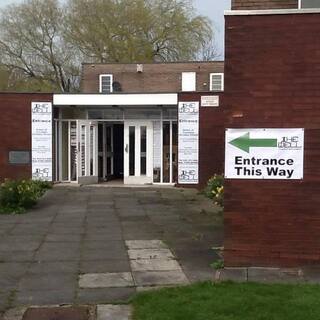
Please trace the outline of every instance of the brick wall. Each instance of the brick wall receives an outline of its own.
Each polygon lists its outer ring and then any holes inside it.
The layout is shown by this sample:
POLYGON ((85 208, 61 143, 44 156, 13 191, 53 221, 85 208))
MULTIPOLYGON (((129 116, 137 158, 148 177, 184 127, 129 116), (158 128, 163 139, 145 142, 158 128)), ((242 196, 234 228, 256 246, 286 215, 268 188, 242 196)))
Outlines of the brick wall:
POLYGON ((224 66, 224 62, 193 62, 189 63, 163 63, 143 64, 143 73, 137 73, 137 64, 84 64, 82 75, 82 93, 95 93, 99 92, 99 74, 113 74, 113 81, 121 83, 122 91, 126 93, 161 92, 181 92, 181 76, 182 72, 197 72, 197 91, 209 91, 209 74, 216 72, 223 72, 224 66))
POLYGON ((27 165, 13 165, 9 164, 9 151, 31 151, 31 101, 52 101, 52 94, 36 94, 4 93, 0 93, 0 112, 1 118, 0 135, 1 139, 0 146, 0 180, 7 178, 16 179, 27 178, 31 178, 31 164, 27 165))
POLYGON ((320 93, 319 89, 320 77, 320 43, 314 40, 314 34, 320 33, 319 14, 291 14, 287 15, 226 16, 226 55, 224 107, 227 111, 227 128, 305 128, 305 160, 303 181, 227 180, 225 192, 225 260, 227 266, 291 266, 320 263, 320 240, 319 236, 320 224, 320 147, 320 93))
MULTIPOLYGON (((221 174, 223 172, 224 154, 224 116, 222 104, 223 93, 213 95, 220 95, 220 107, 201 107, 201 95, 212 95, 212 92, 207 93, 179 93, 179 101, 199 101, 200 108, 199 121, 199 183, 198 188, 202 189, 205 187, 208 180, 215 173, 221 174)), ((179 185, 186 187, 194 187, 194 185, 179 185)))
POLYGON ((297 9, 298 7, 298 0, 232 0, 232 10, 254 10, 273 9, 297 9))

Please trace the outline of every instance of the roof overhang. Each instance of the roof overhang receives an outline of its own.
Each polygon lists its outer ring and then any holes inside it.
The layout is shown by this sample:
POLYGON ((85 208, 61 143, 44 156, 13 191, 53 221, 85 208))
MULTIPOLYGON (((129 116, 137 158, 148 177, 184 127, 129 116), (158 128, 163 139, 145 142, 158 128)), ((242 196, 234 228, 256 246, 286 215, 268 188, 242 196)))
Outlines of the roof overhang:
POLYGON ((299 14, 318 14, 320 13, 320 9, 316 8, 311 8, 309 9, 280 9, 260 10, 228 10, 224 11, 224 15, 227 16, 242 16, 261 15, 278 15, 299 14))
POLYGON ((132 106, 155 105, 178 105, 178 93, 156 93, 154 94, 54 94, 53 99, 53 104, 56 106, 68 106, 72 105, 81 106, 111 106, 115 105, 120 106, 132 106))

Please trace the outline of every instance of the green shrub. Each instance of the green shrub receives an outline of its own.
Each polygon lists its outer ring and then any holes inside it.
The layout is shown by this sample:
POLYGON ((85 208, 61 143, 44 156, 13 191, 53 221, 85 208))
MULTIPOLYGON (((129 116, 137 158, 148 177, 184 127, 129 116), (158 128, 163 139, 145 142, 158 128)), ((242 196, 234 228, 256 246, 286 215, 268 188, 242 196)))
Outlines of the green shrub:
POLYGON ((220 270, 224 268, 224 262, 221 258, 220 260, 218 260, 212 263, 211 266, 213 268, 216 270, 220 270))
POLYGON ((224 203, 224 176, 215 174, 215 175, 208 180, 207 186, 205 190, 205 193, 208 198, 213 199, 214 203, 222 207, 223 207, 224 203))
POLYGON ((21 213, 35 205, 38 199, 44 194, 47 189, 51 188, 51 183, 43 181, 23 180, 19 181, 11 180, 5 180, 0 186, 0 213, 21 213))

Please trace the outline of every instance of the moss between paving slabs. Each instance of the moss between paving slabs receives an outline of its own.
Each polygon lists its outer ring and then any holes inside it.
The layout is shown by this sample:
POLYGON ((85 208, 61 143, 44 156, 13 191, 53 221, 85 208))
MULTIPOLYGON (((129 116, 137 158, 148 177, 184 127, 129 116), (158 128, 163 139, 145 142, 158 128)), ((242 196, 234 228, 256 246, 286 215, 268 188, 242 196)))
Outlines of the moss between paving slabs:
POLYGON ((134 320, 239 320, 280 320, 284 319, 297 320, 305 319, 312 320, 318 320, 320 316, 320 286, 307 284, 299 285, 273 284, 239 283, 224 282, 215 284, 210 282, 205 282, 185 287, 165 289, 140 293, 134 298, 132 302, 134 306, 134 320))

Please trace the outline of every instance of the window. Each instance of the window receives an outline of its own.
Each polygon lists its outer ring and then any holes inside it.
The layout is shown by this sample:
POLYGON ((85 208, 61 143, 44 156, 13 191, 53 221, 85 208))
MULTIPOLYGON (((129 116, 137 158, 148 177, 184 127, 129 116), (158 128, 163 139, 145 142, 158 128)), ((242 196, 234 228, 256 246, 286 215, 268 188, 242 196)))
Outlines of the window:
POLYGON ((109 74, 101 74, 99 78, 99 87, 100 85, 99 92, 102 93, 112 93, 113 91, 113 75, 109 74))
POLYGON ((224 73, 211 73, 210 76, 210 91, 223 91, 224 89, 224 73))
POLYGON ((314 8, 320 8, 320 0, 299 0, 299 9, 314 8))
POLYGON ((194 72, 183 72, 182 75, 182 91, 196 91, 196 73, 194 72))

